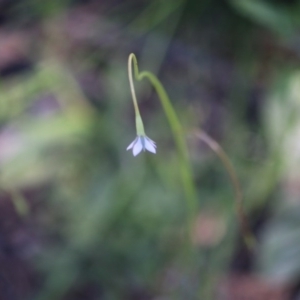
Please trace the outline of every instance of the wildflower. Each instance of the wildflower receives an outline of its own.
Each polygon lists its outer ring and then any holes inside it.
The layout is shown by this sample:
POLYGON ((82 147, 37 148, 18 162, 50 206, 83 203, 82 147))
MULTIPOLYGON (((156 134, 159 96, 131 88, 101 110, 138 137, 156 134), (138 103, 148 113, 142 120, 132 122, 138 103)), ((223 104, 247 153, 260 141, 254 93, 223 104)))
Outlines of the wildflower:
POLYGON ((128 71, 130 88, 134 107, 136 128, 137 136, 133 142, 128 146, 126 150, 128 150, 132 149, 133 155, 136 156, 143 150, 143 151, 147 150, 155 154, 156 152, 156 143, 146 136, 142 119, 140 113, 137 101, 133 82, 132 71, 132 62, 135 62, 135 67, 136 67, 135 71, 137 75, 138 74, 137 63, 134 54, 130 54, 128 61, 128 71))
POLYGON ((135 156, 137 156, 143 149, 143 151, 147 150, 155 154, 156 152, 156 145, 154 141, 149 138, 145 135, 138 135, 135 140, 128 146, 126 150, 128 150, 132 149, 134 157, 135 156))

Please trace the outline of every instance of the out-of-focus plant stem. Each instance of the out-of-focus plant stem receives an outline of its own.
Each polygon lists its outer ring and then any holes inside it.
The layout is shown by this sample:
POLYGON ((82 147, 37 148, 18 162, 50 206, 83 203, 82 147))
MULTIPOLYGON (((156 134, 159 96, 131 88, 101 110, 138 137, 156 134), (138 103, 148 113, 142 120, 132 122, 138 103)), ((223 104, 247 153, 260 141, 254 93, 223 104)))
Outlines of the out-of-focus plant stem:
POLYGON ((256 244, 256 240, 249 226, 247 217, 244 212, 243 205, 243 197, 242 192, 239 181, 233 166, 229 158, 225 152, 217 142, 210 137, 204 132, 200 130, 196 130, 193 135, 195 136, 209 146, 212 151, 214 151, 221 161, 227 172, 229 176, 233 186, 235 194, 235 205, 237 213, 238 218, 240 223, 242 233, 245 243, 249 249, 253 250, 256 244))

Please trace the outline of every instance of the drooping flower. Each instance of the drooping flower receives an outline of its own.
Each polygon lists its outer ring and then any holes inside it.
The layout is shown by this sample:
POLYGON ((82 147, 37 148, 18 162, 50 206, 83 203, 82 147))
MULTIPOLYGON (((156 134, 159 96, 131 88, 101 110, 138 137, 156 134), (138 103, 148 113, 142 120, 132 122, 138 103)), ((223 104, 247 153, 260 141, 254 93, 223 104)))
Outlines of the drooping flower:
POLYGON ((144 135, 138 135, 135 140, 128 146, 126 150, 128 150, 132 149, 133 155, 136 156, 143 150, 143 151, 147 150, 155 154, 156 152, 156 146, 155 142, 146 136, 144 135))
POLYGON ((126 150, 128 150, 132 149, 133 155, 136 156, 143 150, 143 151, 147 150, 155 154, 156 152, 156 143, 146 136, 142 119, 140 113, 137 101, 133 82, 132 71, 132 63, 136 62, 135 63, 135 70, 136 78, 138 73, 138 72, 136 59, 134 54, 130 54, 128 60, 128 71, 130 88, 132 96, 133 103, 135 114, 135 119, 137 136, 133 142, 128 146, 126 150))

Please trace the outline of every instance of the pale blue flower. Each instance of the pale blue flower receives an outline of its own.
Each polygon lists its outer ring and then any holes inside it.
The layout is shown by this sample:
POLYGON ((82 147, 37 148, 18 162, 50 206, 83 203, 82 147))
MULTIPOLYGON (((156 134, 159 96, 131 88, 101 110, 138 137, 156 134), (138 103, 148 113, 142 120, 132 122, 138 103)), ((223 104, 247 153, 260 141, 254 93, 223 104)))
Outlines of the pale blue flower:
POLYGON ((128 146, 126 150, 128 150, 132 149, 133 155, 136 156, 143 150, 143 151, 147 150, 155 154, 156 152, 156 146, 155 142, 151 140, 151 139, 144 135, 139 135, 141 136, 137 136, 135 140, 128 146))

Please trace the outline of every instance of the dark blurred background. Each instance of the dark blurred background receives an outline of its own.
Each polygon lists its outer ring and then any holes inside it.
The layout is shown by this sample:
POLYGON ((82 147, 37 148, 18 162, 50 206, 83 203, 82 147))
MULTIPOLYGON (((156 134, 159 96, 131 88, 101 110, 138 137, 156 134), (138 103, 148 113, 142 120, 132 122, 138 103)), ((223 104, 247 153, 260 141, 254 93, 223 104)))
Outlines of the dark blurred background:
POLYGON ((7 300, 142 300, 195 299, 263 300, 300 299, 300 2, 296 0, 88 0, 0 0, 0 300, 7 300), (136 54, 141 70, 149 70, 158 76, 168 93, 182 123, 188 145, 199 207, 193 231, 191 250, 184 230, 187 216, 177 151, 168 124, 156 95, 148 82, 137 83, 138 98, 147 133, 158 145, 157 154, 143 153, 136 157, 124 150, 135 137, 134 115, 127 76, 127 58, 132 51, 136 54), (219 143, 230 158, 242 185, 245 209, 252 229, 259 241, 254 252, 244 246, 234 204, 234 195, 229 177, 216 155, 189 134, 196 128, 202 129, 219 143))

